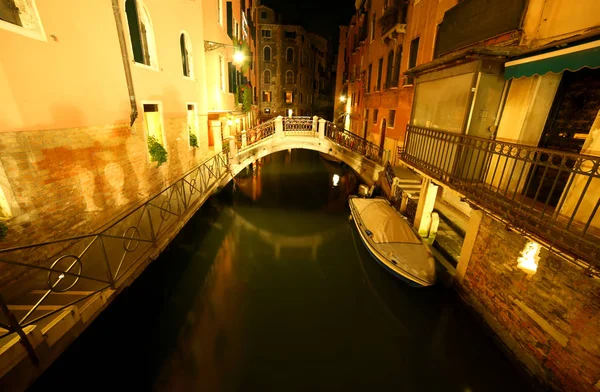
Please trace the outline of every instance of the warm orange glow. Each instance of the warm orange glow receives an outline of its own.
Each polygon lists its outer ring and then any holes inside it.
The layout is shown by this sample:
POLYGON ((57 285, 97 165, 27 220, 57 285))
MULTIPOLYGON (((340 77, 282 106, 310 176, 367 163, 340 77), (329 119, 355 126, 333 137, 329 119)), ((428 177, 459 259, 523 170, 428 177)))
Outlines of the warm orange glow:
POLYGON ((529 241, 525 246, 521 253, 521 257, 518 258, 518 268, 522 270, 528 274, 534 274, 537 270, 539 259, 539 254, 541 247, 537 242, 529 241))

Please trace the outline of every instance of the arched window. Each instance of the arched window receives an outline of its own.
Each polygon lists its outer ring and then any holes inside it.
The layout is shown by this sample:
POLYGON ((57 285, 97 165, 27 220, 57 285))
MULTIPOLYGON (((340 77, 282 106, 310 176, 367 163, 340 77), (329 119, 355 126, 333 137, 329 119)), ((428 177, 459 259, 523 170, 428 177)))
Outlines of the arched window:
POLYGON ((156 52, 154 35, 152 25, 148 11, 146 7, 141 0, 125 0, 125 8, 129 30, 132 49, 135 62, 151 66, 157 68, 157 63, 156 52))
POLYGON ((181 55, 182 63, 183 75, 188 77, 193 78, 193 63, 191 43, 189 36, 186 32, 182 32, 180 36, 180 43, 181 55))
POLYGON ((386 77, 385 88, 390 88, 392 85, 393 70, 394 58, 394 52, 395 51, 391 50, 390 51, 387 58, 387 62, 386 77))
POLYGON ((271 49, 269 46, 265 46, 263 50, 263 57, 264 61, 271 61, 271 49))
POLYGON ((271 82, 271 71, 269 70, 265 70, 264 73, 263 78, 264 76, 263 82, 266 84, 270 84, 271 82))
POLYGON ((286 73, 286 84, 293 84, 295 83, 294 72, 290 70, 289 69, 286 73))
POLYGON ((294 62, 294 49, 290 47, 286 49, 286 56, 287 62, 291 63, 294 62))

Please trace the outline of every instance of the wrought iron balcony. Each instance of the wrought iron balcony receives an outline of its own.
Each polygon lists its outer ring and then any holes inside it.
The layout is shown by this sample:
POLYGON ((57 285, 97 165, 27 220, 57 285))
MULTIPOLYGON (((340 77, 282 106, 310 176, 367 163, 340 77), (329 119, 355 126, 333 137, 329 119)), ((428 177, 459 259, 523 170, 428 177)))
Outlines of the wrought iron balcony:
POLYGON ((589 268, 598 268, 600 261, 600 216, 597 212, 600 205, 600 157, 569 153, 506 142, 475 137, 445 131, 408 125, 403 148, 399 153, 402 161, 436 180, 463 194, 470 203, 490 212, 503 221, 511 228, 533 237, 552 249, 557 250, 589 263, 589 268))
POLYGON ((387 8, 384 13, 378 21, 381 28, 381 34, 383 39, 396 38, 397 35, 406 31, 406 20, 407 2, 404 0, 396 0, 393 5, 387 8))

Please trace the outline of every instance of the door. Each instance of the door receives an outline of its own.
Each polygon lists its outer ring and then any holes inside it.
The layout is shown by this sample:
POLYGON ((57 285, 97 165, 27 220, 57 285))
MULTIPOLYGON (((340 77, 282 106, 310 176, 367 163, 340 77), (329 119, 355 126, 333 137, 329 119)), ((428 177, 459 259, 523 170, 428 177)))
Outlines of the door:
POLYGON ((385 145, 385 140, 387 127, 385 118, 383 118, 381 123, 380 142, 379 147, 380 145, 380 152, 379 150, 380 158, 383 154, 383 153, 385 145))
MULTIPOLYGON (((585 68, 576 72, 565 71, 558 89, 543 132, 537 147, 573 153, 580 153, 597 115, 600 102, 600 69, 589 69, 585 68)), ((530 183, 525 191, 527 197, 533 198, 538 194, 537 199, 541 202, 556 207, 570 177, 570 172, 551 168, 544 174, 546 167, 537 165, 530 173, 530 183)), ((575 162, 567 159, 566 166, 572 168, 575 162)), ((542 156, 541 161, 548 159, 542 156)))

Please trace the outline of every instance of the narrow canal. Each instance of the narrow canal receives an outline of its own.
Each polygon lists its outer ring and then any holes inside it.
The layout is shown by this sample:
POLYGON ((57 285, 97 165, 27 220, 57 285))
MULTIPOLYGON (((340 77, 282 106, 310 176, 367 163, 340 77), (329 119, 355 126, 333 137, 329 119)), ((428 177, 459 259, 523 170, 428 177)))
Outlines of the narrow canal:
POLYGON ((347 196, 357 191, 356 175, 310 151, 296 150, 271 155, 255 165, 203 206, 168 248, 81 336, 32 387, 32 391, 55 390, 290 391, 334 390, 403 391, 510 391, 529 390, 524 379, 475 322, 451 290, 440 285, 424 289, 410 288, 387 273, 370 257, 348 219, 347 196), (333 175, 339 175, 339 182, 334 186, 333 175))

